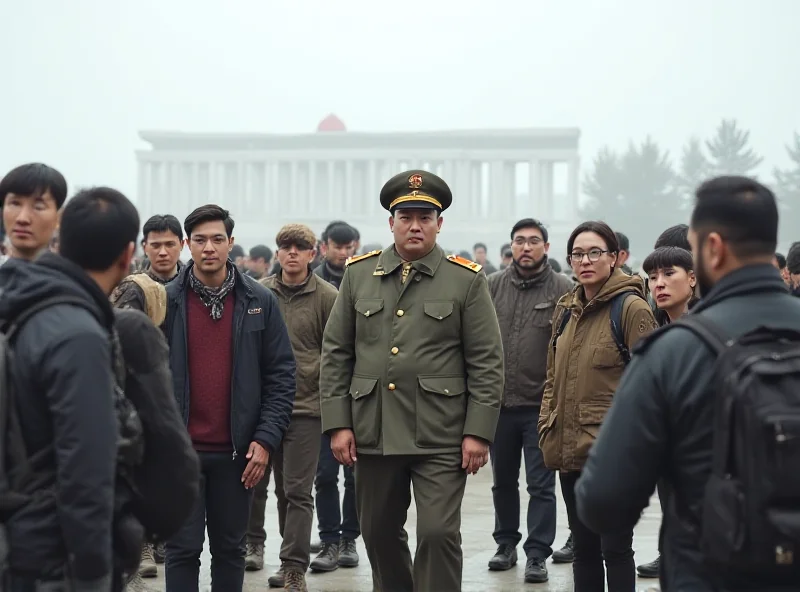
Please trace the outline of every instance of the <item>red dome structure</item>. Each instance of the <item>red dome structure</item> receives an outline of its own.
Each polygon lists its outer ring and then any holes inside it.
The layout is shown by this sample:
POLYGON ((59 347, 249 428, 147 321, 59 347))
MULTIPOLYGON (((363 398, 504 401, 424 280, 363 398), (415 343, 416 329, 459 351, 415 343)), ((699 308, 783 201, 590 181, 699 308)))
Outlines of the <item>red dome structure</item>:
POLYGON ((347 131, 345 125, 339 117, 331 113, 322 120, 318 125, 317 132, 343 132, 347 131))

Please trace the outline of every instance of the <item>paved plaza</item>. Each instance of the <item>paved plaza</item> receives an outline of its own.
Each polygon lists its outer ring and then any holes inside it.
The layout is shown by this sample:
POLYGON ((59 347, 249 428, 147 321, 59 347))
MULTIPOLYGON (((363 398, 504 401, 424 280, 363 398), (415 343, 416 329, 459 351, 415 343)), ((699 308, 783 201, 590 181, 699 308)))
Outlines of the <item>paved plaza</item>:
MULTIPOLYGON (((554 565, 548 561, 550 580, 547 584, 523 584, 524 556, 520 545, 520 562, 514 569, 504 572, 489 572, 486 564, 496 548, 491 535, 494 523, 491 490, 491 473, 488 465, 477 474, 469 478, 462 512, 463 524, 464 571, 463 588, 464 592, 505 592, 522 591, 541 592, 550 591, 567 592, 572 590, 571 565, 554 565)), ((340 568, 332 573, 306 575, 310 592, 370 592, 372 588, 370 570, 361 539, 358 541, 361 565, 351 569, 340 568)), ((273 492, 267 506, 266 526, 268 537, 265 552, 265 570, 258 572, 248 572, 245 577, 245 592, 264 592, 267 588, 266 578, 279 566, 278 555, 280 543, 273 492)), ((635 531, 634 544, 637 564, 656 558, 660 513, 657 498, 654 498, 635 531)), ((555 547, 560 547, 567 538, 567 526, 566 511, 559 492, 558 528, 555 547)), ((201 569, 201 592, 210 591, 208 562, 210 558, 206 546, 201 569)), ((413 502, 409 511, 408 528, 412 553, 415 543, 415 528, 416 514, 413 502)), ((164 591, 163 566, 159 566, 159 578, 146 581, 152 592, 164 591)), ((658 583, 653 580, 639 580, 639 589, 644 590, 658 583)), ((521 491, 523 512, 528 499, 524 487, 521 491)), ((523 513, 522 524, 526 521, 523 513)))

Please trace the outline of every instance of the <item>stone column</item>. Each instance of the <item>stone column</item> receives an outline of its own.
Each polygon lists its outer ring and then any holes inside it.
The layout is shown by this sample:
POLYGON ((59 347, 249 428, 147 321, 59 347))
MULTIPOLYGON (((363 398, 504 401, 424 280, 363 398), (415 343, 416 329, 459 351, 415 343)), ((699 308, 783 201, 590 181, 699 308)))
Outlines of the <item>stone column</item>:
POLYGON ((579 177, 580 171, 579 160, 579 156, 575 156, 568 163, 569 168, 568 173, 568 191, 569 207, 567 210, 567 215, 571 223, 576 218, 579 210, 580 198, 580 186, 579 177))
POLYGON ((326 200, 327 208, 326 208, 329 214, 334 214, 340 211, 339 202, 335 193, 336 188, 335 179, 335 161, 327 161, 328 180, 327 178, 328 183, 326 200))
POLYGON ((535 218, 540 218, 542 210, 541 201, 541 185, 540 162, 538 158, 534 158, 529 161, 529 171, 527 208, 530 208, 530 214, 535 218))
POLYGON ((343 210, 347 215, 357 214, 362 211, 362 204, 358 203, 360 199, 363 199, 360 192, 355 192, 354 181, 354 164, 353 160, 349 159, 345 161, 344 182, 344 189, 342 198, 343 210))
POLYGON ((137 174, 137 192, 136 201, 140 209, 146 216, 150 216, 151 201, 147 187, 146 161, 139 160, 137 174))
POLYGON ((365 199, 367 200, 364 211, 370 215, 376 214, 380 206, 379 201, 379 194, 382 184, 378 175, 380 168, 378 161, 369 159, 367 167, 367 187, 365 199))
POLYGON ((306 208, 303 200, 298 190, 299 189, 298 178, 298 168, 299 164, 296 160, 292 160, 289 165, 290 167, 290 173, 288 193, 284 198, 290 205, 291 203, 289 210, 296 213, 301 214, 305 213, 306 208))
POLYGON ((314 159, 307 162, 308 170, 308 190, 306 198, 309 207, 309 211, 314 211, 318 209, 319 205, 317 199, 318 192, 317 191, 316 168, 317 163, 314 159))
POLYGON ((545 223, 552 223, 552 218, 554 210, 553 175, 553 161, 544 161, 541 163, 542 192, 543 200, 542 204, 543 208, 543 215, 545 223))

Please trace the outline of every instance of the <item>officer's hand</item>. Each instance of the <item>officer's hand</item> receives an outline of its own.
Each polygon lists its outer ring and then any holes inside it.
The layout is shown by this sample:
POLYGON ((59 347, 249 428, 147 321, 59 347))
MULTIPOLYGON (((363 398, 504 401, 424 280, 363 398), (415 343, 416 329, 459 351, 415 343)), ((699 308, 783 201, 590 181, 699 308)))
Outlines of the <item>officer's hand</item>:
POLYGON ((472 436, 464 436, 462 443, 462 469, 465 469, 468 474, 476 474, 480 468, 486 465, 488 461, 489 445, 485 440, 472 436))
POLYGON ((246 458, 250 459, 242 475, 241 480, 244 484, 245 488, 249 489, 255 486, 264 477, 267 465, 269 461, 269 452, 257 442, 251 442, 246 458))
POLYGON ((336 460, 340 463, 347 466, 352 467, 357 460, 355 438, 352 429, 339 429, 332 433, 331 438, 331 449, 336 460))

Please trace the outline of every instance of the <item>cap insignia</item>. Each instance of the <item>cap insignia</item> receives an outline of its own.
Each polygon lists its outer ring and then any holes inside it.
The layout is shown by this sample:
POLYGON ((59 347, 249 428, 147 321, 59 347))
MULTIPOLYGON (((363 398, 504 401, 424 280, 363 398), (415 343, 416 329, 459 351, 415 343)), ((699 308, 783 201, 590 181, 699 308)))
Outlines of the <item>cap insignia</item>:
POLYGON ((423 178, 421 174, 413 174, 408 178, 409 187, 413 189, 419 189, 423 184, 423 178))

